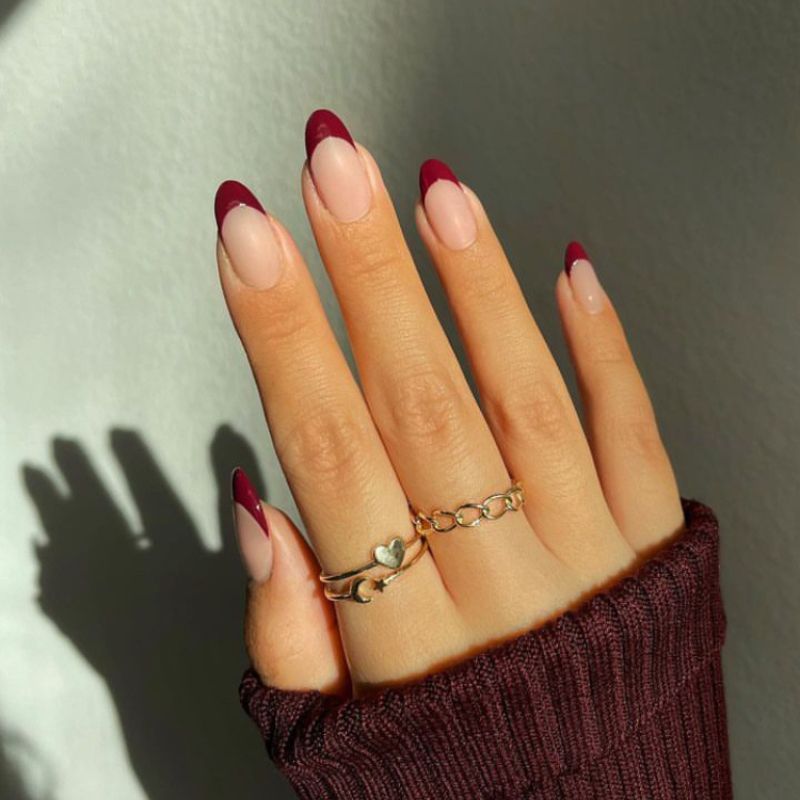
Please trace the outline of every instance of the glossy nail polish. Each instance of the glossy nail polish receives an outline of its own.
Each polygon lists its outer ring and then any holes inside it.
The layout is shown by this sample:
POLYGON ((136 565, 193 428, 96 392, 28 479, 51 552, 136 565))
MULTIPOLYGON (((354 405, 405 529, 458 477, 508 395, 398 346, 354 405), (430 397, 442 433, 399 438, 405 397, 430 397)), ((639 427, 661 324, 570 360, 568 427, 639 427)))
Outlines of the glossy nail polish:
POLYGON ((308 118, 305 130, 305 142, 307 159, 311 160, 314 151, 319 143, 327 138, 332 137, 342 139, 354 147, 354 142, 348 130, 340 118, 329 109, 316 109, 308 118))
POLYGON ((283 273, 283 262, 280 247, 274 230, 262 205, 247 187, 235 180, 227 180, 220 185, 215 196, 214 208, 219 234, 234 270, 240 279, 250 287, 261 290, 270 288, 277 283, 283 273))
POLYGON ((305 144, 310 173, 323 204, 336 219, 342 222, 353 222, 364 216, 372 205, 372 190, 365 167, 349 132, 341 119, 328 109, 318 109, 311 114, 307 122, 305 132, 305 144))
POLYGON ((424 202, 428 190, 435 181, 440 180, 446 180, 451 182, 458 186, 459 182, 456 176, 447 164, 437 159, 428 159, 421 164, 419 172, 419 177, 420 199, 424 202))
POLYGON ((454 173, 444 162, 436 159, 428 159, 421 165, 419 175, 420 196, 428 220, 438 239, 448 248, 456 251, 465 249, 473 243, 477 236, 477 224, 470 203, 454 173))
POLYGON ((603 310, 607 301, 607 297, 599 281, 586 252, 579 242, 573 241, 568 244, 565 251, 564 268, 569 279, 574 298, 585 311, 590 314, 596 314, 603 310))
POLYGON ((269 526, 256 490, 243 469, 237 467, 233 472, 231 478, 231 488, 237 543, 244 566, 251 579, 259 583, 266 581, 271 575, 272 567, 272 549, 269 526))
POLYGON ((219 185, 215 196, 214 211, 219 233, 221 233, 224 220, 228 212, 234 208, 241 206, 252 208, 264 214, 266 213, 262 205, 252 192, 243 184, 235 180, 226 180, 219 185))

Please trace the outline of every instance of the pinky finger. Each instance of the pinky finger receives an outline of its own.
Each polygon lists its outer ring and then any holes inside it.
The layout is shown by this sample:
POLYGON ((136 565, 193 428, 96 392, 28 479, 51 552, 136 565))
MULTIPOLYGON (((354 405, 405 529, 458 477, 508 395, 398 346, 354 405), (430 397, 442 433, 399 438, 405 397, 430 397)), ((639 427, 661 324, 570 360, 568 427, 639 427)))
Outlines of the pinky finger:
POLYGON ((643 554, 660 544, 683 527, 683 513, 674 473, 661 439, 651 401, 630 350, 622 325, 583 248, 573 241, 567 248, 564 271, 559 276, 556 292, 562 325, 576 373, 584 410, 586 431, 607 503, 622 533, 636 551, 643 554))
POLYGON ((245 642, 252 665, 265 684, 288 690, 315 690, 335 694, 345 694, 348 688, 348 673, 332 603, 324 597, 318 575, 320 567, 309 546, 294 524, 282 511, 261 501, 255 489, 243 470, 237 467, 232 476, 232 494, 237 541, 244 566, 250 579, 245 617, 245 642))

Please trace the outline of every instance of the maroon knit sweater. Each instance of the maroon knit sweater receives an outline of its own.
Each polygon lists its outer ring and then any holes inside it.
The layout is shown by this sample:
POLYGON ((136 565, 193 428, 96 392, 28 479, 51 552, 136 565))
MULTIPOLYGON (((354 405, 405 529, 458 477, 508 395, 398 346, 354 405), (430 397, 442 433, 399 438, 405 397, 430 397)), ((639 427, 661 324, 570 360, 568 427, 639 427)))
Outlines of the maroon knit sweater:
POLYGON ((253 670, 246 671, 240 687, 241 703, 258 725, 269 754, 301 798, 335 798, 339 800, 449 800, 543 798, 607 800, 719 799, 732 797, 720 652, 726 626, 718 582, 718 521, 710 508, 695 500, 683 499, 686 532, 642 565, 638 572, 547 624, 418 681, 362 698, 343 699, 313 691, 284 691, 263 684, 253 670))

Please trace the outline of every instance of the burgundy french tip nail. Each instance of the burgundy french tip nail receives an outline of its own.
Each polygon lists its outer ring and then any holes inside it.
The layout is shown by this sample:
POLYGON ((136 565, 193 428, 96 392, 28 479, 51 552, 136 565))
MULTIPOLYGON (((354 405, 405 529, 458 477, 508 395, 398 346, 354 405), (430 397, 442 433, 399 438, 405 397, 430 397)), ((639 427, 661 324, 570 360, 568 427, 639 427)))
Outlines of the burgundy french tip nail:
POLYGON ((447 164, 437 159, 428 159, 422 163, 419 173, 420 198, 423 202, 428 189, 435 181, 441 179, 449 180, 459 185, 459 182, 456 176, 447 164))
POLYGON ((218 188, 215 196, 214 211, 218 229, 221 230, 223 221, 226 215, 231 209, 240 205, 245 205, 266 213, 262 205, 251 191, 243 184, 235 180, 225 180, 218 188))
POLYGON ((330 137, 335 137, 343 139, 355 147, 354 142, 347 128, 339 117, 328 109, 317 109, 308 118, 305 129, 305 144, 307 157, 309 161, 317 145, 324 139, 330 137))
POLYGON ((568 277, 571 273, 572 267, 575 261, 582 259, 588 260, 588 256, 580 243, 576 241, 571 241, 566 248, 564 258, 564 268, 568 277))
POLYGON ((267 536, 269 536, 269 528, 260 501, 258 493, 249 478, 241 467, 236 467, 233 472, 231 479, 231 492, 233 501, 243 506, 257 522, 267 536))

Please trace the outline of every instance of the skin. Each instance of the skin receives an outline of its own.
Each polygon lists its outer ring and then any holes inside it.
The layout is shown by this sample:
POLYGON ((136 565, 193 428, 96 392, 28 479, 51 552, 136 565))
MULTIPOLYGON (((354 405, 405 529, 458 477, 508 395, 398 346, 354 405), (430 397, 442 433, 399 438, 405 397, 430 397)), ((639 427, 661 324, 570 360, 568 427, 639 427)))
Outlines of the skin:
POLYGON ((361 385, 354 378, 330 326, 307 266, 288 231, 270 214, 283 265, 281 279, 268 290, 253 289, 238 278, 221 238, 216 249, 224 296, 256 379, 273 443, 309 536, 310 546, 283 511, 262 502, 272 532, 273 562, 270 579, 249 585, 245 630, 249 655, 262 680, 278 687, 357 695, 424 676, 547 621, 622 577, 683 529, 683 515, 674 474, 658 431, 652 407, 610 298, 599 313, 589 314, 577 301, 564 270, 557 276, 555 296, 585 410, 585 428, 477 195, 462 184, 478 225, 475 241, 463 250, 450 250, 439 241, 419 200, 415 209, 416 225, 443 285, 478 388, 475 398, 419 278, 377 165, 368 150, 355 143, 372 188, 372 207, 357 221, 340 222, 325 208, 306 162, 301 175, 302 196, 319 251, 343 314, 361 385), (510 487, 513 477, 523 480, 527 499, 521 510, 477 527, 432 535, 430 552, 372 603, 328 602, 316 574, 347 569, 368 559, 374 544, 412 535, 406 499, 417 509, 453 508, 510 487))

